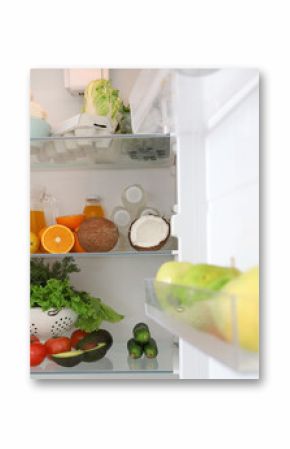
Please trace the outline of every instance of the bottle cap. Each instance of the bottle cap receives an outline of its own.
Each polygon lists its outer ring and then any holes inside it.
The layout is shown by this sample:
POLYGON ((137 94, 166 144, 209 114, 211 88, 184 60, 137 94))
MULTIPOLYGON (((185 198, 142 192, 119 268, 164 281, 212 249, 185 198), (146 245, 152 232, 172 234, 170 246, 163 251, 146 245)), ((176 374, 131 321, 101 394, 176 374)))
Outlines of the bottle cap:
POLYGON ((87 195, 86 200, 86 201, 95 202, 100 202, 102 198, 99 195, 95 194, 89 194, 91 195, 87 195))

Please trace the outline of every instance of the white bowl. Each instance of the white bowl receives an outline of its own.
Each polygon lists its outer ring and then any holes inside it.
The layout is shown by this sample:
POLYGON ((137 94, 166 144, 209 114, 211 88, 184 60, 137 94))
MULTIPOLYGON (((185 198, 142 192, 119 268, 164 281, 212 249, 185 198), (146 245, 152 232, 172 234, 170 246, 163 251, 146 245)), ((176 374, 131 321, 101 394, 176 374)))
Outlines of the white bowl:
POLYGON ((55 309, 51 309, 47 311, 42 311, 41 307, 30 308, 30 334, 37 336, 41 340, 45 340, 52 337, 61 336, 67 334, 70 329, 72 329, 77 319, 77 314, 68 308, 64 308, 59 311, 55 309))

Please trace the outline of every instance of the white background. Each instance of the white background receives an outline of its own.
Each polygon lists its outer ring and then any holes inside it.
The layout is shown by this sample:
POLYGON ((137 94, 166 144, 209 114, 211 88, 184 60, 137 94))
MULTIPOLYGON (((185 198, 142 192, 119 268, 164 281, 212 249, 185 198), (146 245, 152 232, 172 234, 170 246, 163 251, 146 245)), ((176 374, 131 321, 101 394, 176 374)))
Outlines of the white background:
POLYGON ((245 0, 237 2, 223 0, 195 2, 145 1, 99 2, 95 1, 63 2, 51 0, 45 4, 39 1, 9 2, 9 6, 2 7, 0 22, 1 44, 1 149, 4 157, 1 164, 1 290, 2 314, 1 325, 2 351, 0 399, 3 413, 0 439, 1 447, 75 448, 94 447, 175 448, 179 447, 235 449, 261 447, 289 447, 289 328, 290 306, 288 282, 290 265, 288 256, 290 225, 287 213, 289 206, 289 82, 290 78, 289 55, 289 16, 286 1, 256 2, 245 0), (60 67, 79 66, 151 67, 156 66, 223 66, 258 67, 261 72, 261 265, 263 381, 258 382, 218 382, 134 383, 60 382, 34 383, 29 380, 27 332, 28 312, 28 105, 29 67, 60 67))

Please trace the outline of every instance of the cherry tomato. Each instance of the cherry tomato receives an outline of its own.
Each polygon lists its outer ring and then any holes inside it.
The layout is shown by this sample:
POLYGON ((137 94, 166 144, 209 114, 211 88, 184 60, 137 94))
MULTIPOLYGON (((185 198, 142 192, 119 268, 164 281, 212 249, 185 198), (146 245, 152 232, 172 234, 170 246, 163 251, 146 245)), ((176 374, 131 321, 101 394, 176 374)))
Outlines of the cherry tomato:
POLYGON ((31 344, 30 345, 30 366, 36 366, 42 363, 46 356, 46 349, 44 345, 39 342, 35 342, 31 344))
POLYGON ((79 329, 73 332, 70 339, 72 348, 73 347, 76 348, 77 343, 84 338, 87 334, 86 332, 79 329))
POLYGON ((38 337, 34 335, 31 335, 30 338, 30 344, 36 343, 40 343, 40 341, 38 337))
POLYGON ((69 351, 71 350, 71 343, 69 338, 67 337, 55 337, 47 340, 45 343, 46 350, 48 355, 55 354, 56 354, 69 351))

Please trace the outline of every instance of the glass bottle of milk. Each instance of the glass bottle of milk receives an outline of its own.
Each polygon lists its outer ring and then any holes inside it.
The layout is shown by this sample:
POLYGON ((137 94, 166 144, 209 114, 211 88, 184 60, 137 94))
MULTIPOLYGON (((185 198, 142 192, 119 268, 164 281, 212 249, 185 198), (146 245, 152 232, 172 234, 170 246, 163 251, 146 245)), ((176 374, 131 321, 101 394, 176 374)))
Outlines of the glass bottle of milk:
POLYGON ((122 195, 122 201, 124 206, 129 212, 132 218, 133 219, 137 217, 140 210, 141 209, 145 207, 146 203, 146 195, 142 186, 138 184, 128 186, 123 190, 122 195))
POLYGON ((131 216, 129 212, 126 208, 120 206, 116 206, 113 210, 111 214, 111 219, 115 224, 118 228, 119 234, 119 238, 117 246, 117 250, 121 251, 125 251, 129 249, 130 247, 128 236, 129 228, 131 224, 132 220, 131 216))

